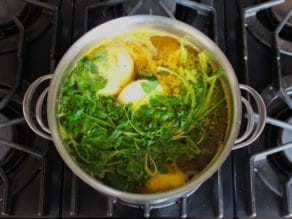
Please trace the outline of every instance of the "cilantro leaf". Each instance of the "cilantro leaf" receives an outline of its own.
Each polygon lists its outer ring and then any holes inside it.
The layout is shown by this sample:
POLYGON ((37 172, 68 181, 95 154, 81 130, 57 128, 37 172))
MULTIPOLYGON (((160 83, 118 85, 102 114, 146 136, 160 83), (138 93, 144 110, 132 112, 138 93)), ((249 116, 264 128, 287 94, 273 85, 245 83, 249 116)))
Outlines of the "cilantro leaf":
POLYGON ((141 86, 142 88, 145 93, 150 93, 157 87, 158 83, 157 81, 149 81, 145 82, 147 81, 143 82, 142 81, 141 86))

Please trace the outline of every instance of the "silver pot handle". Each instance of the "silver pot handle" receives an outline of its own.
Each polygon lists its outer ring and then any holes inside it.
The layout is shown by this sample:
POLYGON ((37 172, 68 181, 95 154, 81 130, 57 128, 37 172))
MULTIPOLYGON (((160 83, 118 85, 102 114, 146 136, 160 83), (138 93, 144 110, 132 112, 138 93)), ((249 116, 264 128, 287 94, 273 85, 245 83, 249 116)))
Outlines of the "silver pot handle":
POLYGON ((49 87, 45 88, 37 99, 35 108, 35 112, 32 112, 32 109, 34 109, 31 104, 33 103, 32 100, 35 93, 37 89, 44 81, 52 79, 53 75, 49 74, 50 75, 46 75, 42 76, 34 81, 29 87, 26 92, 23 99, 23 111, 24 117, 28 125, 35 133, 44 138, 50 140, 52 140, 49 129, 45 124, 42 117, 42 109, 46 95, 48 94, 49 88, 49 87), (31 115, 35 115, 36 120, 35 118, 31 115))
MULTIPOLYGON (((265 126, 266 114, 266 108, 263 100, 259 94, 252 88, 246 85, 240 85, 240 89, 248 92, 255 101, 257 107, 258 113, 258 118, 256 123, 255 120, 255 114, 253 109, 250 104, 246 98, 242 97, 242 102, 247 112, 246 116, 247 118, 247 124, 246 128, 244 132, 235 142, 233 149, 238 149, 249 145, 255 141, 259 137, 263 130, 265 126)), ((23 111, 24 117, 27 123, 32 130, 37 134, 45 139, 52 140, 50 130, 45 124, 41 115, 42 109, 43 104, 46 96, 50 88, 46 87, 38 98, 36 102, 35 110, 34 115, 35 113, 36 120, 33 119, 31 111, 32 107, 32 99, 37 89, 44 81, 52 79, 53 75, 50 74, 42 76, 33 82, 27 90, 24 97, 23 102, 23 111)))
POLYGON ((255 141, 261 134, 264 129, 266 122, 267 113, 266 112, 266 107, 264 102, 262 98, 258 92, 252 88, 246 85, 239 85, 240 89, 246 91, 254 100, 255 101, 258 113, 258 119, 256 123, 255 120, 255 113, 251 105, 247 99, 243 97, 242 96, 242 101, 243 105, 246 109, 247 126, 246 127, 244 132, 235 142, 234 147, 233 145, 233 150, 241 148, 249 145, 255 141))

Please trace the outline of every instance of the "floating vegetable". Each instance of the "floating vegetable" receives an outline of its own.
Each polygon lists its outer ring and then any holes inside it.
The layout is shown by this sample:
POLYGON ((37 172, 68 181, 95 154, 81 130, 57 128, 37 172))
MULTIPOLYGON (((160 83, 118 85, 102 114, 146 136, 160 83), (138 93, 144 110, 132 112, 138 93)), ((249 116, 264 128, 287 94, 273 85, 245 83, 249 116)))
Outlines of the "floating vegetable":
POLYGON ((144 187, 139 188, 138 190, 143 193, 153 193, 163 191, 165 191, 176 188, 183 185, 185 182, 185 177, 184 173, 175 167, 171 166, 170 164, 166 164, 165 167, 167 171, 166 173, 157 173, 151 176, 150 177, 147 181, 144 187))
POLYGON ((149 99, 150 97, 158 94, 162 94, 163 90, 162 86, 156 81, 151 81, 144 79, 140 80, 138 80, 130 83, 120 92, 118 97, 117 100, 121 103, 125 105, 130 104, 132 104, 132 108, 135 109, 141 106, 142 105, 147 104, 149 103, 149 99))
POLYGON ((127 85, 134 77, 134 66, 133 61, 127 50, 125 48, 118 46, 109 46, 111 47, 102 48, 96 52, 93 58, 93 62, 99 74, 107 80, 105 87, 97 91, 97 95, 115 95, 119 93, 121 89, 127 85))

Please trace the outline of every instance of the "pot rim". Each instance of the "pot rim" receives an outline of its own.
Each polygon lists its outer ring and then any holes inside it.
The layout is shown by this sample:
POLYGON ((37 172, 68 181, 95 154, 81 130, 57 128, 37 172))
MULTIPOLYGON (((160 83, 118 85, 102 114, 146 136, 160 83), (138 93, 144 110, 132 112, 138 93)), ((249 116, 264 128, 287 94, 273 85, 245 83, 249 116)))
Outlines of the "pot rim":
POLYGON ((58 152, 68 167, 82 180, 98 191, 107 195, 121 199, 130 203, 141 204, 154 204, 180 198, 197 188, 217 171, 228 157, 239 131, 241 120, 241 97, 238 82, 232 67, 224 54, 215 43, 204 34, 198 30, 182 22, 161 16, 147 15, 137 15, 119 18, 109 21, 94 28, 85 34, 72 45, 62 58, 55 71, 49 89, 47 106, 48 124, 51 131, 53 141, 56 147, 58 152), (217 63, 223 68, 225 76, 231 96, 232 106, 231 104, 232 115, 229 136, 223 148, 217 156, 216 160, 212 161, 197 177, 184 185, 178 188, 164 192, 149 194, 141 194, 124 192, 108 186, 91 176, 81 169, 75 161, 71 157, 64 146, 59 134, 57 118, 57 100, 59 93, 59 88, 67 74, 69 66, 82 55, 86 49, 95 42, 100 42, 105 39, 113 36, 122 34, 136 29, 141 26, 152 27, 165 29, 188 36, 193 41, 201 48, 205 49, 211 53, 217 63))

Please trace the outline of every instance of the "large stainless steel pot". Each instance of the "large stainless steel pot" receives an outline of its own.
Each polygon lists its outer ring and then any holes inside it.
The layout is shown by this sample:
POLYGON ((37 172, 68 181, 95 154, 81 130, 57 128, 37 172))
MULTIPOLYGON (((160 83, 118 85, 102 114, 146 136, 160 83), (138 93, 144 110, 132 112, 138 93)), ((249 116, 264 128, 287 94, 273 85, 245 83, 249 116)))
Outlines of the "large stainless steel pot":
POLYGON ((228 156, 230 152, 233 148, 239 148, 250 144, 257 139, 263 130, 266 116, 265 105, 259 94, 253 89, 244 85, 239 85, 233 69, 225 56, 215 43, 202 33, 194 28, 186 24, 176 20, 158 16, 129 16, 110 21, 99 26, 93 29, 80 38, 66 53, 59 63, 53 75, 46 75, 38 79, 31 85, 27 91, 24 99, 23 110, 25 118, 29 126, 38 134, 43 137, 53 141, 60 155, 71 170, 85 182, 95 189, 109 196, 117 198, 128 203, 139 204, 147 206, 163 202, 169 202, 188 195, 197 188, 218 170, 228 156), (149 28, 162 30, 180 37, 184 38, 204 49, 214 61, 222 67, 225 73, 224 76, 226 80, 232 108, 231 128, 224 147, 216 154, 214 158, 201 174, 195 177, 183 186, 170 191, 153 194, 138 194, 123 192, 112 188, 106 185, 89 175, 76 164, 66 150, 60 137, 57 122, 57 99, 64 80, 75 62, 91 47, 106 39, 131 31, 135 30, 138 28, 149 28), (36 103, 36 123, 31 115, 31 102, 36 89, 41 83, 48 79, 52 79, 49 87, 42 92, 36 103), (259 117, 257 124, 253 121, 253 110, 248 101, 241 96, 240 89, 248 92, 256 104, 259 117), (237 139, 241 124, 242 116, 242 102, 245 107, 247 112, 247 127, 241 137, 237 139), (47 110, 48 128, 42 120, 41 111, 44 100, 48 92, 47 110))

